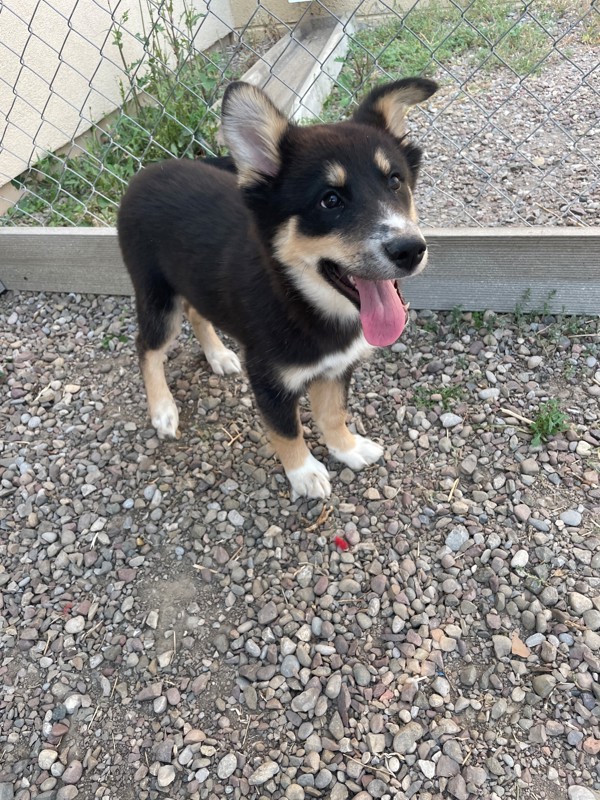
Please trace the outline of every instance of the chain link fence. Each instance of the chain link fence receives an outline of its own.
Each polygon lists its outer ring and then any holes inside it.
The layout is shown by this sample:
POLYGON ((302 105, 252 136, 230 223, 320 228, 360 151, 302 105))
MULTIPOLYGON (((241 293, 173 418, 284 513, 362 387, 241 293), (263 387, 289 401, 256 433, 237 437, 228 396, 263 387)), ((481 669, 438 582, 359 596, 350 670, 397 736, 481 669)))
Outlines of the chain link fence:
POLYGON ((219 100, 229 80, 244 78, 264 86, 284 109, 299 121, 334 121, 348 116, 358 99, 378 81, 423 73, 439 81, 441 89, 427 105, 412 112, 410 130, 426 151, 419 193, 420 216, 425 226, 600 225, 600 11, 596 1, 534 0, 448 0, 444 2, 378 2, 374 0, 315 0, 311 2, 228 0, 6 0, 0 3, 0 225, 113 225, 120 196, 132 175, 146 163, 169 157, 196 157, 223 152, 219 139, 219 100))

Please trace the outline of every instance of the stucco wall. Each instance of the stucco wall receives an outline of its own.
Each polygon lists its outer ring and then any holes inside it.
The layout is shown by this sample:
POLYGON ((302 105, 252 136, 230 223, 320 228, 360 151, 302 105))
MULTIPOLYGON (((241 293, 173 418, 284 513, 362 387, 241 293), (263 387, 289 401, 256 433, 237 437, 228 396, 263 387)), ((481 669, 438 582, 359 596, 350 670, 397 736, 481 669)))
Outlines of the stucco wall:
MULTIPOLYGON (((0 186, 19 174, 46 152, 55 151, 86 131, 93 122, 100 120, 121 104, 120 81, 124 79, 123 65, 119 51, 114 42, 114 30, 122 30, 123 55, 129 65, 142 55, 142 46, 135 36, 149 26, 147 11, 143 19, 139 7, 146 8, 144 0, 48 0, 42 3, 21 0, 3 0, 0 5, 0 186), (124 13, 129 16, 120 28, 124 13)), ((206 13, 209 5, 212 12, 199 21, 195 45, 200 51, 230 33, 234 23, 231 5, 236 0, 187 0, 198 12, 206 13)), ((174 19, 179 23, 183 10, 183 0, 174 0, 174 19)))

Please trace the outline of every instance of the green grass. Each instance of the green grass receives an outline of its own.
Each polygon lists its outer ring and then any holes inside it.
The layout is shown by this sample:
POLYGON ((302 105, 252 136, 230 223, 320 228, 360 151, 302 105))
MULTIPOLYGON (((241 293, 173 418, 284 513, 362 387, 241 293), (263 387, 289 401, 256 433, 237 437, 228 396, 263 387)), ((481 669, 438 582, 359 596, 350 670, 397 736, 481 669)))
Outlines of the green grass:
MULTIPOLYGON (((376 27, 362 29, 354 36, 338 80, 339 84, 329 97, 325 110, 326 119, 338 118, 349 107, 355 94, 388 76, 395 78, 411 75, 426 75, 435 73, 437 61, 446 65, 461 56, 467 56, 472 65, 488 70, 505 64, 519 76, 537 70, 541 61, 552 48, 552 42, 542 28, 526 11, 527 3, 510 0, 460 0, 455 3, 432 3, 411 8, 402 19, 396 19, 376 27)), ((535 4, 535 17, 549 29, 560 14, 560 4, 548 0, 535 4)))
POLYGON ((421 385, 415 390, 413 398, 416 407, 430 409, 440 405, 445 412, 455 404, 463 398, 463 387, 457 386, 429 387, 421 385))
POLYGON ((569 417, 561 411, 557 400, 551 400, 539 406, 540 408, 530 427, 533 437, 531 442, 532 446, 537 446, 546 441, 551 437, 568 429, 569 417))
MULTIPOLYGON (((147 53, 141 71, 139 62, 128 64, 124 60, 121 28, 117 25, 113 31, 113 42, 122 56, 125 82, 121 87, 123 109, 105 131, 96 127, 86 140, 83 154, 68 157, 49 154, 13 181, 13 185, 26 191, 21 200, 0 219, 0 224, 39 225, 53 226, 114 224, 118 203, 130 179, 142 165, 169 157, 192 158, 219 151, 216 141, 218 118, 210 108, 220 97, 228 82, 238 77, 248 65, 238 58, 235 69, 222 53, 198 54, 193 45, 193 36, 201 15, 186 8, 180 22, 173 20, 173 0, 167 0, 162 7, 160 20, 148 1, 151 24, 150 33, 139 34, 147 53)), ((119 23, 128 22, 125 13, 119 23)))

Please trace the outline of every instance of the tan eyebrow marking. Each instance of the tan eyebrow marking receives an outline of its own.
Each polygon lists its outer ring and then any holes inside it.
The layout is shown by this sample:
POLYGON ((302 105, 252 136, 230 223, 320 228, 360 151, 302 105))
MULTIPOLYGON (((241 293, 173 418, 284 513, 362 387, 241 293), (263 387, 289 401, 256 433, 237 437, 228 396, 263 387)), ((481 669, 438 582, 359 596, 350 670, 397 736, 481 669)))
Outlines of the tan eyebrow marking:
POLYGON ((330 185, 338 187, 342 187, 345 185, 347 177, 346 171, 342 165, 337 162, 331 162, 327 164, 325 176, 330 185))
POLYGON ((378 168, 387 176, 391 171, 391 164, 387 157, 381 148, 378 147, 375 151, 374 158, 375 163, 378 168))

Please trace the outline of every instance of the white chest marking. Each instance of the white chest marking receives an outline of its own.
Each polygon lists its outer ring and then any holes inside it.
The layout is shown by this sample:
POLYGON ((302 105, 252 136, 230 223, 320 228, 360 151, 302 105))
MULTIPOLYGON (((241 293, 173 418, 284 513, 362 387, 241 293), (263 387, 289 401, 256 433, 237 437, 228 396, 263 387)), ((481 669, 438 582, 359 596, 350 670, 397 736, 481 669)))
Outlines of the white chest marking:
POLYGON ((327 355, 313 364, 300 367, 288 367, 281 370, 280 376, 286 388, 293 392, 301 392, 309 382, 319 377, 331 379, 341 378, 350 366, 367 357, 374 350, 373 346, 369 345, 361 333, 347 349, 327 355))

